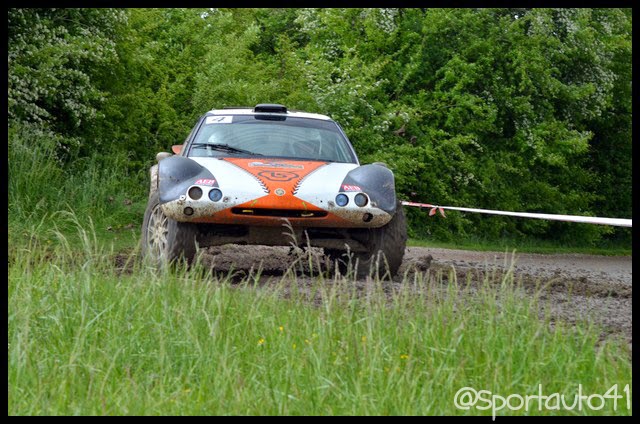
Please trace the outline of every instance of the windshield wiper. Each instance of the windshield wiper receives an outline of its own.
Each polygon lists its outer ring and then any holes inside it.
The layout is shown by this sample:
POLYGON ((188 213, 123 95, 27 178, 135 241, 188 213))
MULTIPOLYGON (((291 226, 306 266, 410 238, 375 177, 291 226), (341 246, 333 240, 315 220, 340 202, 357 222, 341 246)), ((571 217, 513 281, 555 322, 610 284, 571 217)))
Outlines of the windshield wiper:
POLYGON ((194 143, 190 146, 196 148, 207 147, 216 150, 223 151, 231 153, 241 153, 253 155, 263 156, 262 154, 253 152, 247 150, 234 147, 227 144, 200 143, 194 143))

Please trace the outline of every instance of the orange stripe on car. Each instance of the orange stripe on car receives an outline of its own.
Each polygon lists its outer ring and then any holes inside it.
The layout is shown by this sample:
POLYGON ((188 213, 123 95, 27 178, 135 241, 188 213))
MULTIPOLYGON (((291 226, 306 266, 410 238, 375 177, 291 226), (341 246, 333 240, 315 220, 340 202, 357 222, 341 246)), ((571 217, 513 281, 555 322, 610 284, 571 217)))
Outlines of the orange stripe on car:
POLYGON ((267 159, 263 160, 240 158, 225 158, 224 160, 237 166, 260 180, 269 191, 269 195, 259 199, 260 205, 255 207, 267 208, 288 209, 296 210, 311 207, 316 207, 294 196, 295 189, 302 179, 315 170, 327 164, 326 162, 312 161, 274 160, 267 159))
POLYGON ((288 217, 296 225, 348 227, 353 225, 348 221, 331 213, 319 217, 311 215, 315 212, 327 212, 324 208, 314 205, 295 196, 295 191, 302 180, 309 174, 323 166, 327 165, 327 162, 315 161, 305 161, 274 159, 238 158, 223 158, 228 162, 251 174, 267 188, 269 194, 221 211, 210 217, 202 217, 193 221, 200 222, 235 224, 245 224, 271 226, 283 224, 280 216, 261 216, 258 210, 308 211, 310 216, 288 217))

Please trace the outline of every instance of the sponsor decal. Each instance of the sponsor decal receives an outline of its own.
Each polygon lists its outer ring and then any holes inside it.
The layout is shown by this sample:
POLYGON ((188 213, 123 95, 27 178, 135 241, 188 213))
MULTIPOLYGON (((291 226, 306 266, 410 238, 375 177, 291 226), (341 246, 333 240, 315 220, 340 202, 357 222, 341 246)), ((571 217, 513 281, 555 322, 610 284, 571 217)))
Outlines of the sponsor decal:
POLYGON ((197 179, 194 184, 199 185, 212 186, 215 184, 216 180, 214 179, 197 179))
POLYGON ((292 164, 283 162, 265 162, 257 161, 255 162, 251 162, 247 165, 250 167, 261 167, 280 168, 300 169, 304 169, 303 165, 292 164))
POLYGON ((360 187, 356 185, 348 185, 344 184, 343 186, 342 184, 342 191, 348 192, 361 191, 362 191, 361 187, 360 187))
POLYGON ((284 182, 289 181, 296 178, 299 178, 299 175, 293 172, 283 171, 260 171, 257 175, 266 179, 270 181, 280 182, 284 182))
POLYGON ((281 196, 282 196, 286 193, 285 190, 281 188, 277 188, 274 192, 276 195, 281 196))
POLYGON ((209 125, 210 124, 221 124, 232 123, 232 120, 233 116, 209 116, 205 118, 205 124, 209 125))

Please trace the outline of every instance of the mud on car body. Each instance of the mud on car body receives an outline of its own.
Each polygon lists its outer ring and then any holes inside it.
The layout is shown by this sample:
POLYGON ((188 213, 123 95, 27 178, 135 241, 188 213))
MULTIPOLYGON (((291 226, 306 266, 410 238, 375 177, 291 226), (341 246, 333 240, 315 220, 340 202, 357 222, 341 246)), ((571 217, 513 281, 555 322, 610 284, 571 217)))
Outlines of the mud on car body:
POLYGON ((394 174, 383 164, 361 165, 349 140, 336 122, 324 115, 287 110, 283 105, 260 104, 252 108, 240 108, 211 110, 200 118, 183 144, 172 147, 175 154, 158 153, 158 164, 152 167, 149 200, 142 228, 143 254, 158 262, 170 262, 180 258, 190 261, 196 252, 196 247, 230 244, 291 245, 291 230, 298 243, 322 248, 329 257, 336 259, 343 268, 348 261, 356 267, 357 276, 364 276, 373 271, 396 273, 402 261, 406 242, 406 229, 402 207, 396 198, 394 174), (283 231, 285 221, 290 225, 283 231))

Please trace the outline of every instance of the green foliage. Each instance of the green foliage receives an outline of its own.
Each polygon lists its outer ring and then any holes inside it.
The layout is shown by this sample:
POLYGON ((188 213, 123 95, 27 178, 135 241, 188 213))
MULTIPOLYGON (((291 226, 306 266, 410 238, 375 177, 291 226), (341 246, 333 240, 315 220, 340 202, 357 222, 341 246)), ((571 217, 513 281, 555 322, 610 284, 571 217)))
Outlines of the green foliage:
MULTIPOLYGON (((631 214, 631 13, 629 9, 394 9, 207 9, 9 9, 9 123, 27 123, 51 134, 56 156, 66 164, 98 152, 106 157, 124 155, 127 173, 145 173, 155 154, 183 141, 198 116, 211 108, 271 102, 330 115, 342 125, 364 162, 385 161, 395 172, 398 191, 403 199, 480 208, 629 218, 631 214)), ((450 240, 462 237, 527 237, 576 241, 589 245, 608 238, 630 241, 631 231, 595 225, 584 231, 564 224, 451 212, 446 219, 427 218, 422 210, 409 213, 412 234, 450 240)))
POLYGON ((99 89, 96 79, 98 75, 117 61, 114 38, 119 26, 126 22, 124 11, 110 9, 8 9, 8 64, 9 68, 8 87, 9 121, 35 123, 63 136, 68 143, 58 146, 71 154, 80 147, 83 132, 100 114, 100 108, 106 93, 99 89))
POLYGON ((109 150, 126 152, 132 160, 131 166, 136 169, 149 168, 157 151, 167 151, 171 145, 182 143, 196 119, 203 112, 194 108, 192 100, 195 81, 195 74, 207 49, 202 32, 207 30, 198 9, 127 9, 129 27, 121 36, 121 41, 117 46, 119 62, 105 78, 104 82, 111 94, 104 106, 104 117, 95 127, 92 135, 96 138, 104 138, 109 150))

